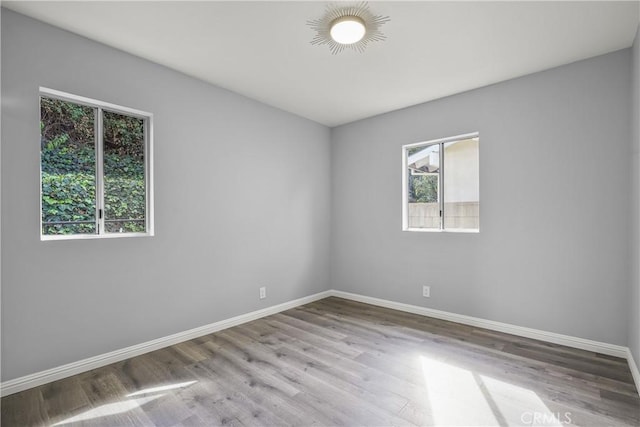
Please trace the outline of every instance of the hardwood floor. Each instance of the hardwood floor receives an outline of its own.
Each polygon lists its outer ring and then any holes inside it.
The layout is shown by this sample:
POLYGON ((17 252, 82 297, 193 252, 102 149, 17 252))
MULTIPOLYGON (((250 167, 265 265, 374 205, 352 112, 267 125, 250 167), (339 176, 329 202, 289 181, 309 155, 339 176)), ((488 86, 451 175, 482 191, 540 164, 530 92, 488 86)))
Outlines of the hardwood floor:
POLYGON ((543 425, 640 426, 640 402, 626 360, 335 298, 329 298, 307 305, 3 398, 1 402, 2 426, 78 425, 91 426, 339 425, 543 425))

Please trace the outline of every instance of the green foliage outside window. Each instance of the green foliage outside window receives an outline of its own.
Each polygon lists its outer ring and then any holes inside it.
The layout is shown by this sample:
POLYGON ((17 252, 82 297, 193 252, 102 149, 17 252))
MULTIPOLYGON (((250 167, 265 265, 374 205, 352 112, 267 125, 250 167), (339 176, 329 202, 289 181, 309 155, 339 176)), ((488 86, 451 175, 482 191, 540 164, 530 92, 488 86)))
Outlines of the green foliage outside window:
POLYGON ((438 200, 438 176, 434 174, 432 175, 413 175, 409 174, 409 203, 436 203, 438 200))

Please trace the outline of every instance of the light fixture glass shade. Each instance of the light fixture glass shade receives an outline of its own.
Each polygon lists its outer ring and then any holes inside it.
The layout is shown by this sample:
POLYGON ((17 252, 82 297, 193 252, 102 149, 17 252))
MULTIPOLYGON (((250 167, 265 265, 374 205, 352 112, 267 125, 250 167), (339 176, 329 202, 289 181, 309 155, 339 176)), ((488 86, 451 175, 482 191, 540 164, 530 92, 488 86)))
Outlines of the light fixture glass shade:
POLYGON ((356 16, 344 16, 335 20, 331 24, 330 33, 331 37, 335 42, 346 45, 356 43, 362 39, 367 31, 363 20, 356 16))

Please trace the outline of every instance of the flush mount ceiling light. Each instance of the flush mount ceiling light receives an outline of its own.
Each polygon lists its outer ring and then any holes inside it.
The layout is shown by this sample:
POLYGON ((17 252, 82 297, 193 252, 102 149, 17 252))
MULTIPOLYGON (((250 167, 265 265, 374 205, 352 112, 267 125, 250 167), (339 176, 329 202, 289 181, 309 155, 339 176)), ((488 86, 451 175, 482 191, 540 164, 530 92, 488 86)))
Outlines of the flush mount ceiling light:
POLYGON ((369 42, 382 41, 386 38, 379 27, 390 20, 388 16, 374 15, 365 1, 355 4, 328 4, 325 13, 320 19, 307 21, 307 25, 317 32, 310 44, 317 45, 328 45, 332 54, 336 54, 348 48, 363 52, 369 42))
POLYGON ((333 40, 340 44, 348 45, 353 44, 361 40, 366 33, 366 28, 363 20, 356 16, 345 16, 335 20, 332 24, 330 30, 330 35, 333 40))

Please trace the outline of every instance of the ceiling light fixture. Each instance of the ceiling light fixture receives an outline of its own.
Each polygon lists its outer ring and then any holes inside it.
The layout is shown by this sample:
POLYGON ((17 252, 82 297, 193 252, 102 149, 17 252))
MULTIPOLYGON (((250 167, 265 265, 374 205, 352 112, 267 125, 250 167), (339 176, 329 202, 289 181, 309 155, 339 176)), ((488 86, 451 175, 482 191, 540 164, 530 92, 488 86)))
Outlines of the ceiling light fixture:
POLYGON ((339 18, 332 22, 330 30, 330 35, 333 40, 341 44, 352 44, 361 40, 366 33, 366 28, 363 20, 356 16, 345 16, 340 18, 339 18))
POLYGON ((367 2, 361 2, 356 4, 331 4, 327 5, 325 13, 320 19, 308 21, 307 25, 317 32, 310 44, 317 45, 328 45, 332 54, 341 53, 346 47, 362 52, 371 41, 382 41, 386 38, 379 28, 391 19, 387 16, 374 15, 369 9, 367 2))

